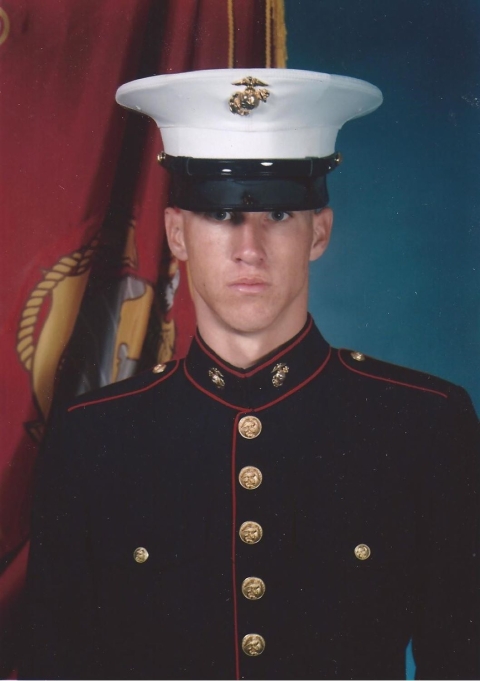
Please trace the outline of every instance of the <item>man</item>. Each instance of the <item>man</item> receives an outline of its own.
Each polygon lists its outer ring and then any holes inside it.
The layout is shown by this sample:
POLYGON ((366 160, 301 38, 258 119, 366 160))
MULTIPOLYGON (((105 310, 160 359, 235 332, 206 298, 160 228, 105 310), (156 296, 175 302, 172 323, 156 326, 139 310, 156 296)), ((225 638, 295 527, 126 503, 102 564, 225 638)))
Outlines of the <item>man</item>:
POLYGON ((119 88, 118 102, 156 118, 166 147, 160 161, 172 174, 172 202, 166 213, 166 231, 173 254, 188 263, 199 329, 186 359, 79 398, 58 413, 40 458, 29 577, 30 600, 29 643, 22 678, 127 678, 384 679, 405 678, 405 647, 412 638, 418 678, 476 678, 478 671, 478 594, 476 556, 477 420, 466 392, 440 379, 373 360, 358 352, 333 350, 321 336, 307 312, 308 264, 325 252, 333 223, 324 176, 340 162, 334 148, 337 131, 348 119, 373 111, 382 101, 378 89, 355 79, 296 71, 253 70, 200 72, 144 79, 119 88))

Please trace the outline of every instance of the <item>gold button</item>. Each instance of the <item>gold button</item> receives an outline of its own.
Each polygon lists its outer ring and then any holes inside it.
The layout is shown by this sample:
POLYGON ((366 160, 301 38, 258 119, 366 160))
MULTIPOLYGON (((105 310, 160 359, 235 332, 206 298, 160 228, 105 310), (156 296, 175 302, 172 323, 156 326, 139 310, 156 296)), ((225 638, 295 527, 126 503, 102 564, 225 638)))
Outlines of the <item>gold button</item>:
POLYGON ((371 553, 371 551, 368 545, 364 544, 360 544, 355 547, 354 552, 355 555, 357 559, 362 560, 366 560, 370 557, 371 553))
POLYGON ((140 547, 136 548, 133 554, 134 558, 137 563, 143 563, 147 561, 149 556, 148 551, 143 547, 140 547))
POLYGON ((153 373, 157 374, 162 373, 164 372, 166 368, 166 364, 158 364, 152 369, 153 373))
POLYGON ((261 433, 262 427, 261 421, 257 417, 253 416, 246 416, 240 419, 238 426, 239 433, 246 439, 253 439, 257 437, 261 433))
POLYGON ((242 640, 242 649, 245 654, 249 656, 254 657, 262 654, 265 649, 265 639, 261 635, 257 634, 247 634, 242 640))
POLYGON ((350 353, 352 358, 356 361, 362 362, 366 359, 364 354, 360 352, 356 352, 356 351, 350 353))
POLYGON ((264 595, 266 587, 264 582, 262 579, 255 577, 249 577, 244 580, 241 587, 242 593, 247 599, 252 600, 259 600, 264 595))
POLYGON ((257 468, 252 466, 248 466, 241 469, 238 476, 241 486, 246 489, 250 490, 258 488, 262 482, 263 477, 261 471, 257 468))
POLYGON ((241 524, 239 531, 239 535, 242 541, 247 544, 255 544, 259 542, 262 538, 263 534, 263 530, 261 526, 257 523, 253 521, 248 521, 241 524))

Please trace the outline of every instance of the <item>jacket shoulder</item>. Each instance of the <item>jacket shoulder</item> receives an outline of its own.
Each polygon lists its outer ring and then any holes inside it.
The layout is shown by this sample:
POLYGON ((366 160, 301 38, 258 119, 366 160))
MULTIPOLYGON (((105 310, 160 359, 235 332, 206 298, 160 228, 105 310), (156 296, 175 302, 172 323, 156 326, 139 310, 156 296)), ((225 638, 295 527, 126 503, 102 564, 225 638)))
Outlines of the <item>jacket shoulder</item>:
POLYGON ((137 375, 80 395, 73 399, 66 407, 66 412, 72 412, 78 409, 104 403, 119 401, 131 397, 145 393, 162 383, 169 381, 176 373, 180 364, 179 360, 157 365, 148 370, 137 375))
POLYGON ((375 380, 421 392, 435 394, 444 398, 449 398, 453 393, 463 390, 451 382, 430 374, 377 359, 360 352, 349 349, 338 349, 336 352, 343 369, 363 377, 367 380, 375 380))

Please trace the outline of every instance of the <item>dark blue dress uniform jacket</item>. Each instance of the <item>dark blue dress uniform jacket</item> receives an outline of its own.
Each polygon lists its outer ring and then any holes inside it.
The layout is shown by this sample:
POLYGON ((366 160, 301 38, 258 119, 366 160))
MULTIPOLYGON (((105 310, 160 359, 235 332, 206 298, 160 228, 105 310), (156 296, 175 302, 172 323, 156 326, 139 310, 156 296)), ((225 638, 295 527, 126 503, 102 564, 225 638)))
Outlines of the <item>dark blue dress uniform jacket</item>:
POLYGON ((269 359, 244 372, 224 363, 196 336, 187 359, 81 397, 57 415, 39 462, 29 577, 29 616, 22 679, 405 679, 405 647, 412 638, 418 679, 478 679, 478 580, 475 483, 478 458, 477 421, 468 396, 461 388, 433 377, 329 347, 310 320, 302 332, 269 359), (259 419, 262 429, 258 436, 248 440, 239 433, 239 420, 248 414, 259 419), (246 544, 238 534, 243 522, 258 522, 264 534, 258 543, 246 544), (242 594, 242 582, 254 576, 266 585, 263 597, 253 601, 242 594), (262 483, 255 489, 243 488, 238 473, 249 465, 262 473, 262 483), (241 643, 248 634, 256 634, 256 651, 263 653, 249 657, 241 643), (278 362, 288 366, 283 384, 275 387, 272 381, 278 362), (133 551, 143 546, 148 560, 136 563, 133 551), (212 382, 212 368, 223 376, 223 387, 212 382))

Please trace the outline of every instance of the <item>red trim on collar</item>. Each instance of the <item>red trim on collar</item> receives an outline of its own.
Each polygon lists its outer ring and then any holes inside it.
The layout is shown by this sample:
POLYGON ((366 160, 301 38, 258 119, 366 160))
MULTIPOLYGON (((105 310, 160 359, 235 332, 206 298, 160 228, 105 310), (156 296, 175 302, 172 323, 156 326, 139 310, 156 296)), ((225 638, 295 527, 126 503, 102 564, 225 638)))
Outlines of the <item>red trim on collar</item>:
POLYGON ((255 413, 261 411, 274 405, 285 399, 305 386, 318 375, 320 374, 330 360, 332 353, 332 349, 330 345, 327 357, 317 370, 301 383, 282 395, 270 402, 255 409, 232 404, 213 394, 196 382, 187 370, 186 362, 184 362, 184 371, 187 378, 196 388, 212 399, 217 401, 226 406, 240 411, 242 413, 255 413))
POLYGON ((231 474, 232 496, 232 513, 231 556, 232 564, 233 618, 235 661, 235 679, 239 680, 241 678, 240 673, 239 632, 238 627, 237 582, 236 565, 236 543, 237 539, 236 518, 236 486, 237 482, 236 473, 236 449, 238 424, 241 414, 237 414, 234 420, 231 459, 231 474))
MULTIPOLYGON (((448 399, 448 395, 439 391, 395 380, 381 377, 363 372, 357 369, 350 367, 343 359, 341 355, 342 349, 338 349, 338 356, 340 361, 346 368, 355 373, 372 379, 377 380, 410 388, 418 390, 425 392, 436 394, 445 398, 448 399)), ((343 351, 347 351, 344 348, 343 351)))
POLYGON ((224 363, 217 356, 213 355, 200 337, 197 329, 195 334, 195 338, 205 354, 211 358, 215 363, 219 365, 231 374, 243 379, 250 377, 267 366, 274 363, 285 354, 298 345, 305 337, 311 329, 313 324, 313 320, 310 316, 308 325, 296 340, 290 344, 279 353, 262 364, 249 372, 240 372, 233 369, 224 363))
POLYGON ((172 371, 165 375, 164 375, 156 381, 142 388, 136 390, 121 394, 81 403, 76 405, 74 405, 67 409, 68 414, 69 413, 79 408, 83 407, 97 404, 110 401, 137 394, 144 392, 154 387, 175 373, 179 365, 179 360, 177 360, 175 365, 172 371))

